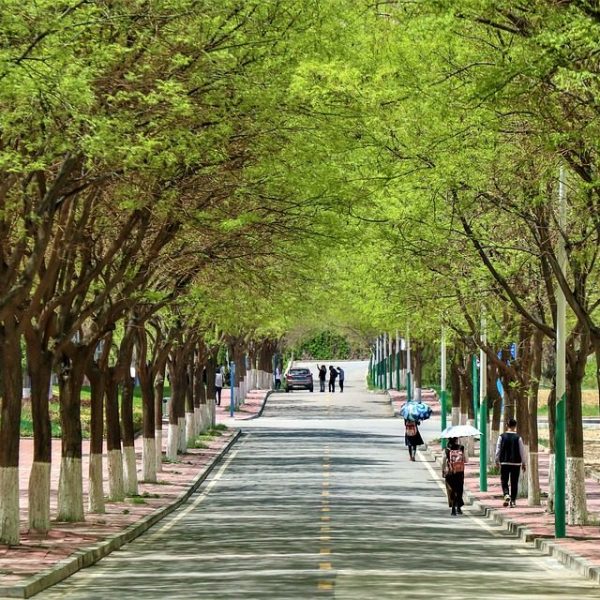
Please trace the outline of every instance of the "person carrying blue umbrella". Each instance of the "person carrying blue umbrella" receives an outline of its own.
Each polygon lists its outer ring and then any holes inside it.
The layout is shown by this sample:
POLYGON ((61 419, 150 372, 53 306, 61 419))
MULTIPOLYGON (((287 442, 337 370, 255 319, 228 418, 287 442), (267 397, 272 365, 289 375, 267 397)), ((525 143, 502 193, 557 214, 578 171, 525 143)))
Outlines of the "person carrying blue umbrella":
POLYGON ((417 446, 421 445, 424 443, 418 428, 421 421, 405 419, 404 423, 405 425, 405 444, 408 448, 409 455, 409 459, 414 462, 416 454, 417 446))

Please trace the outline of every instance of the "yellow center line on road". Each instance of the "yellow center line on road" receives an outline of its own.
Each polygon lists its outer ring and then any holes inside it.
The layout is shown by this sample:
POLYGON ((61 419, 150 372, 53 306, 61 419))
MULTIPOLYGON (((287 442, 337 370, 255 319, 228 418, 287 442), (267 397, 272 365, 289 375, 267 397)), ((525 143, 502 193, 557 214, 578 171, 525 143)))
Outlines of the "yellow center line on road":
POLYGON ((322 570, 330 570, 332 569, 332 565, 331 562, 320 562, 319 565, 319 569, 322 570))
POLYGON ((320 550, 320 554, 323 555, 330 555, 331 553, 331 549, 329 548, 321 548, 320 550))
POLYGON ((331 519, 331 517, 326 515, 321 515, 320 519, 322 520, 320 521, 330 521, 331 519))
POLYGON ((325 490, 324 489, 321 493, 322 498, 323 497, 327 497, 329 496, 329 492, 325 490))
POLYGON ((321 590, 332 590, 334 586, 334 582, 332 581, 319 581, 318 584, 318 589, 321 590))

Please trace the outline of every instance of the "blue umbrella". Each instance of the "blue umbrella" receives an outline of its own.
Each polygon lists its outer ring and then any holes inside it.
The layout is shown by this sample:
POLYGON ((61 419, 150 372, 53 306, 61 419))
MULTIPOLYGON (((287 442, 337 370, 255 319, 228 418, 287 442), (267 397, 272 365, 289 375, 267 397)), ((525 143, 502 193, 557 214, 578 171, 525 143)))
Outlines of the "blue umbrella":
POLYGON ((409 401, 402 406, 399 412, 404 419, 412 421, 422 421, 430 418, 432 411, 431 407, 423 402, 409 401))

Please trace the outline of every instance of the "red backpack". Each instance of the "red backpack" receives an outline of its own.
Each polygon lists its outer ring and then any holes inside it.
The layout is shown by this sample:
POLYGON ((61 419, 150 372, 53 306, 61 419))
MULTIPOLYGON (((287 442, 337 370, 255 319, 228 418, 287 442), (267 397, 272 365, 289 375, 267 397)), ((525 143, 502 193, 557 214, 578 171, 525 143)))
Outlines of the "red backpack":
POLYGON ((449 449, 448 454, 448 473, 460 473, 464 472, 465 467, 464 452, 462 449, 449 449))
POLYGON ((405 426, 406 430, 405 431, 407 436, 413 436, 417 435, 417 427, 416 423, 412 422, 407 422, 405 426))

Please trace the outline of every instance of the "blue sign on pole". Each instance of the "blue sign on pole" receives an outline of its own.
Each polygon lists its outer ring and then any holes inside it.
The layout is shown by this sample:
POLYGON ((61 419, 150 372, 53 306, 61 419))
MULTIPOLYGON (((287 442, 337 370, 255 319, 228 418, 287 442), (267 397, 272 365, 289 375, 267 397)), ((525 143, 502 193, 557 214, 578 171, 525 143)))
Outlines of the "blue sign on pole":
POLYGON ((234 393, 235 379, 235 364, 233 360, 230 363, 230 417, 234 417, 235 401, 234 393))

